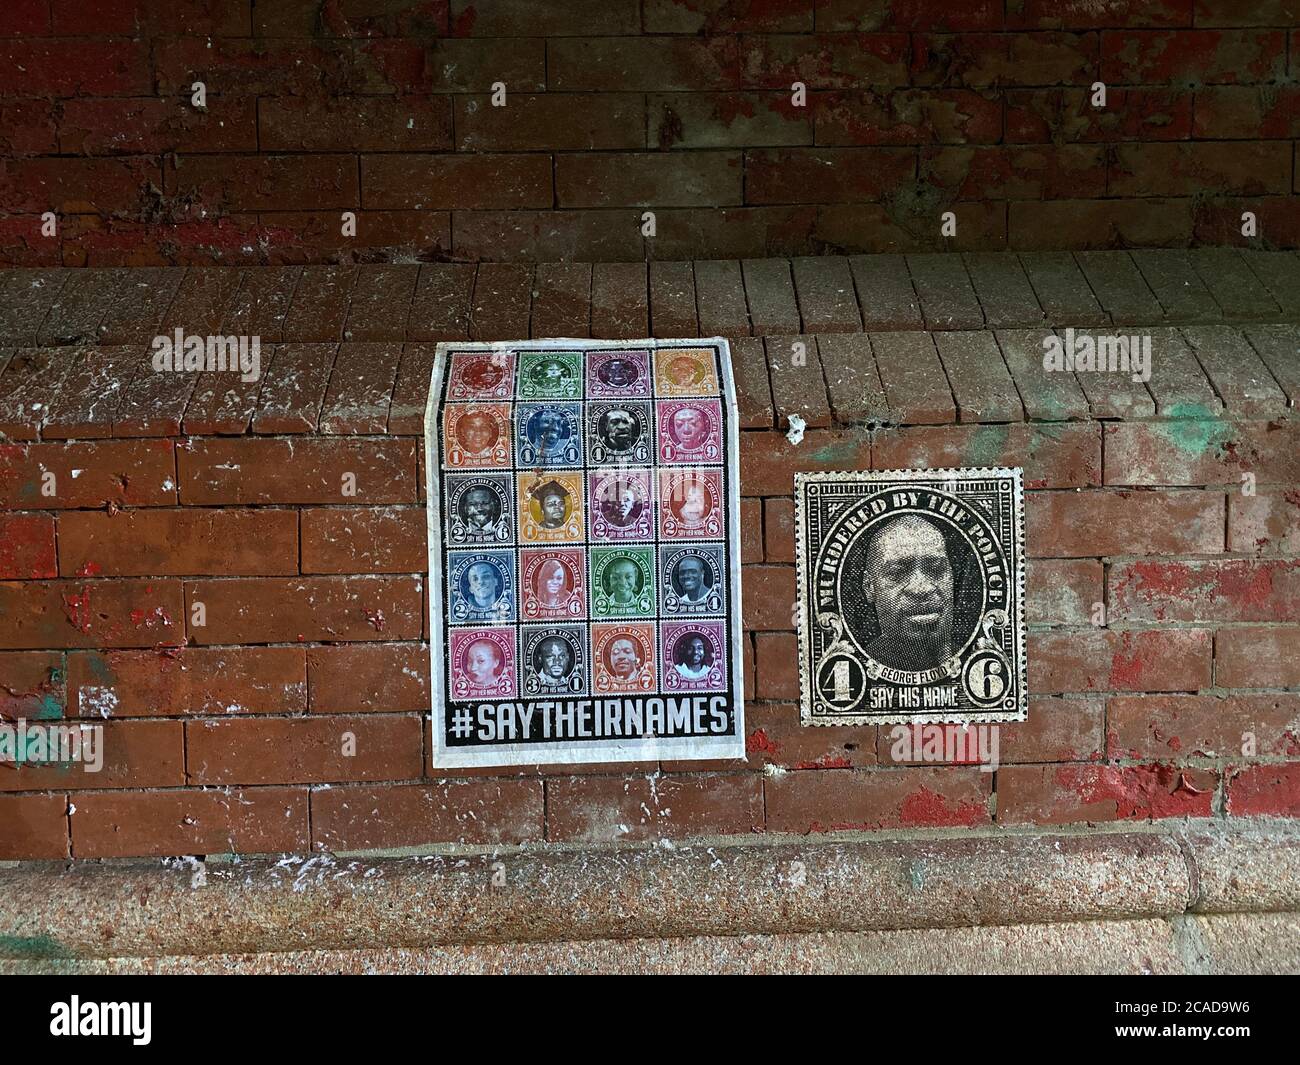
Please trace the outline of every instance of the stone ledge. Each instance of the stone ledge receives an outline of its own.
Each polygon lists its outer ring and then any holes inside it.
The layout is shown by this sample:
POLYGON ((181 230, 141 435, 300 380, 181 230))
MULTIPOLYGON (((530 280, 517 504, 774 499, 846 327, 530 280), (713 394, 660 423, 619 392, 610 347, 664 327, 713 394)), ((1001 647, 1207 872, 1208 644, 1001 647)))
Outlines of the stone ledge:
POLYGON ((25 960, 150 958, 294 951, 413 950, 438 947, 609 940, 791 935, 1180 917, 1193 912, 1300 910, 1300 826, 1265 823, 1219 828, 1200 821, 1146 830, 1084 834, 965 835, 919 839, 876 838, 590 851, 543 848, 512 853, 342 859, 329 856, 217 863, 25 865, 0 871, 0 957, 25 960), (492 887, 494 872, 504 874, 505 887, 492 887))

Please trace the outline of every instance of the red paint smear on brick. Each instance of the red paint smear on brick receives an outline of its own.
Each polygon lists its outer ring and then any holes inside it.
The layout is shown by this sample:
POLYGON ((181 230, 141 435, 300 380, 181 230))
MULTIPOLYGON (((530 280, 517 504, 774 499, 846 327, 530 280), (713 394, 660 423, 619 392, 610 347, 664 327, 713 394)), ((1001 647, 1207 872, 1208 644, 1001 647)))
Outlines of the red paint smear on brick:
POLYGON ((72 625, 83 633, 89 633, 91 628, 90 592, 88 585, 78 593, 63 596, 65 614, 72 625))
POLYGON ((791 768, 798 769, 844 769, 852 767, 850 759, 846 757, 827 754, 816 760, 798 762, 791 768))
POLYGON ((1145 765, 1128 767, 1098 766, 1077 767, 1063 766, 1056 770, 1055 783, 1066 792, 1077 794, 1083 804, 1112 804, 1116 819, 1141 819, 1186 816, 1210 816, 1212 792, 1193 786, 1184 771, 1169 765, 1145 765))
POLYGON ((1233 767, 1229 769, 1230 779, 1228 798, 1228 813, 1241 816, 1300 816, 1300 762, 1283 765, 1262 765, 1245 768, 1233 767))
POLYGON ((918 791, 912 793, 903 802, 900 809, 900 820, 903 825, 940 827, 945 826, 972 826, 986 819, 988 810, 981 804, 963 800, 951 805, 946 797, 922 786, 918 791))
MULTIPOLYGON (((1224 599, 1238 606, 1275 614, 1278 608, 1272 603, 1274 591, 1274 572, 1293 569, 1300 563, 1292 562, 1262 564, 1242 560, 1227 562, 1199 569, 1180 563, 1138 562, 1131 567, 1132 578, 1136 583, 1132 593, 1148 604, 1202 596, 1212 599, 1224 599)), ((1157 605, 1153 614, 1159 621, 1165 617, 1165 608, 1157 605)), ((1120 595, 1125 592, 1128 582, 1119 587, 1120 595)))
POLYGON ((768 737, 764 729, 758 729, 747 738, 746 749, 749 754, 765 753, 776 755, 779 750, 779 745, 768 737))
POLYGON ((97 575, 102 572, 102 565, 92 561, 86 561, 76 572, 76 576, 81 577, 92 577, 97 575))
POLYGON ((456 37, 469 36, 477 20, 477 13, 474 7, 468 6, 460 15, 451 26, 451 35, 456 37))
POLYGON ((1113 689, 1142 690, 1142 677, 1152 658, 1150 649, 1144 651, 1140 644, 1135 652, 1132 634, 1124 633, 1122 648, 1113 654, 1111 666, 1109 684, 1113 689))

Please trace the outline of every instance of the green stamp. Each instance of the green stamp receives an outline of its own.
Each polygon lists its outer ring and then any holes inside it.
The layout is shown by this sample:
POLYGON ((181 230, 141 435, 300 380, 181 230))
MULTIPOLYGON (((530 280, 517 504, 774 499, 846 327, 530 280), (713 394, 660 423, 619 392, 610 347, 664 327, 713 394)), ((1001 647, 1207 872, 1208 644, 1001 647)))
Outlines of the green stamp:
POLYGON ((653 545, 639 546, 590 547, 591 568, 592 616, 596 618, 653 617, 655 613, 655 601, 653 545))
POLYGON ((518 399, 579 399, 582 395, 583 386, 581 353, 574 351, 520 351, 518 399))

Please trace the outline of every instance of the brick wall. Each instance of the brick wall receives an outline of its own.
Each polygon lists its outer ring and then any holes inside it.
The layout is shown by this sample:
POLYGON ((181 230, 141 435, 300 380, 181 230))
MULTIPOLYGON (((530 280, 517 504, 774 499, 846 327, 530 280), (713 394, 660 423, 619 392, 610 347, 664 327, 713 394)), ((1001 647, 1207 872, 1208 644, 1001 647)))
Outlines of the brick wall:
MULTIPOLYGON (((104 771, 0 765, 0 859, 330 850, 443 843, 600 842, 739 833, 1092 822, 1184 816, 1300 815, 1300 425, 1290 416, 1300 393, 1296 325, 1157 326, 1153 379, 1042 373, 1042 328, 963 328, 961 288, 923 290, 872 260, 856 260, 863 300, 814 280, 850 270, 845 260, 804 261, 743 286, 714 279, 706 323, 683 310, 671 286, 603 290, 601 300, 533 299, 531 322, 597 336, 645 336, 648 311, 683 334, 730 334, 741 402, 748 761, 482 770, 449 776, 429 766, 426 571, 421 431, 434 339, 467 337, 469 316, 408 315, 419 294, 454 289, 461 266, 365 267, 366 289, 332 302, 333 319, 309 312, 330 274, 323 267, 292 301, 231 300, 224 272, 190 270, 151 312, 140 311, 132 274, 133 332, 118 323, 103 346, 0 347, 0 716, 91 721, 106 728, 104 771), (1028 530, 1029 720, 1003 728, 999 770, 895 763, 887 728, 800 728, 794 667, 792 497, 794 470, 990 464, 1025 467, 1028 530), (144 337, 182 321, 194 332, 205 315, 219 331, 269 336, 262 381, 151 372, 144 337), (796 412, 809 426, 798 446, 783 431, 796 412), (790 368, 792 340, 807 344, 809 367, 790 368), (343 321, 368 339, 338 342, 343 321), (356 497, 342 496, 343 474, 356 474, 356 497)), ((527 332, 530 284, 480 266, 501 290, 480 339, 527 332)), ((99 271, 12 275, 58 291, 99 271)), ((275 292, 278 270, 233 279, 234 289, 275 292)), ((1101 287, 1105 320, 1125 321, 1119 289, 1101 287)), ((0 337, 23 337, 21 320, 0 316, 0 337)), ((66 292, 49 316, 78 305, 66 292)), ((970 293, 979 322, 994 316, 970 293)))
POLYGON ((691 259, 892 250, 1081 248, 1236 243, 1265 247, 1300 247, 1300 8, 1294 0, 925 0, 165 0, 8 0, 0 11, 0 262, 27 265, 691 259), (41 235, 41 214, 59 215, 57 236, 41 235), (1088 100, 1095 81, 1109 90, 1104 110, 1088 100), (356 212, 356 236, 342 236, 342 212, 356 212), (1256 214, 1257 235, 1242 236, 1242 211, 1256 214), (206 85, 206 109, 190 104, 194 82, 206 85), (940 236, 942 212, 954 212, 956 235, 940 236), (640 231, 645 209, 656 213, 654 238, 640 231), (492 106, 493 83, 505 83, 506 106, 492 106), (794 106, 793 83, 806 85, 806 107, 794 106))

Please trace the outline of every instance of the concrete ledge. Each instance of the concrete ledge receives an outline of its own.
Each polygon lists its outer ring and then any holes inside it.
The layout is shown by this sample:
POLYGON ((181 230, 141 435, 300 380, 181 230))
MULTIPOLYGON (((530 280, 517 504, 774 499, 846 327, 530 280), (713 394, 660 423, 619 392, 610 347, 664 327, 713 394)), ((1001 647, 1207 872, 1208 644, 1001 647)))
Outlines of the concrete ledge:
POLYGON ((0 962, 0 973, 151 974, 250 974, 344 973, 351 974, 654 973, 1036 974, 1091 974, 1300 973, 1300 913, 1270 913, 939 929, 659 939, 596 940, 555 943, 485 944, 405 949, 322 950, 145 958, 0 962))
MULTIPOLYGON (((834 958, 858 949, 842 934, 880 931, 1180 919, 1191 913, 1300 909, 1300 827, 1253 825, 1243 828, 1193 822, 1124 832, 949 835, 942 838, 862 839, 587 851, 544 848, 516 853, 344 859, 325 855, 276 861, 36 864, 0 870, 0 959, 61 965, 95 959, 164 959, 198 968, 197 955, 220 967, 233 955, 316 954, 343 965, 342 952, 422 951, 423 965, 497 965, 505 955, 477 948, 503 944, 545 969, 567 950, 575 957, 612 958, 615 947, 577 949, 578 942, 766 936, 778 956, 788 936, 837 935, 834 958), (552 944, 554 951, 521 951, 523 944, 552 944)), ((654 953, 620 954, 631 968, 654 953)), ((364 954, 349 955, 348 965, 369 965, 364 954)), ((1048 931, 1034 933, 1047 950, 1048 931)), ((1291 961, 1300 954, 1293 936, 1291 961)))

